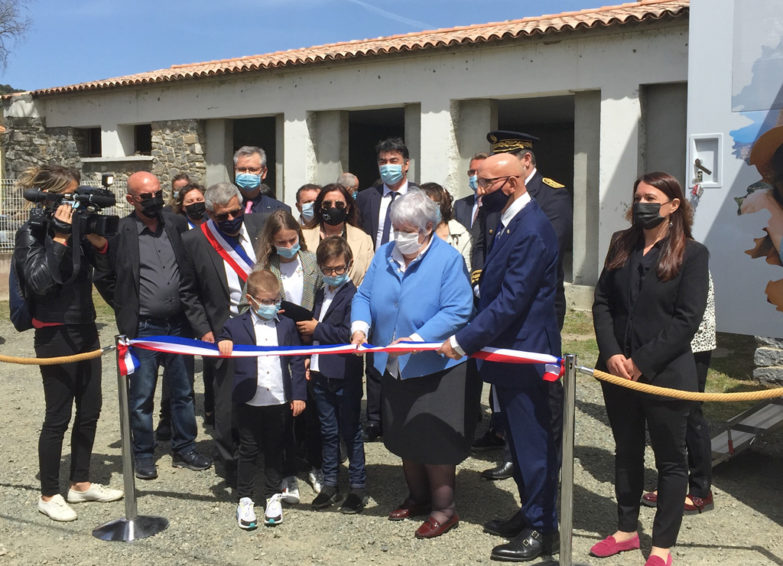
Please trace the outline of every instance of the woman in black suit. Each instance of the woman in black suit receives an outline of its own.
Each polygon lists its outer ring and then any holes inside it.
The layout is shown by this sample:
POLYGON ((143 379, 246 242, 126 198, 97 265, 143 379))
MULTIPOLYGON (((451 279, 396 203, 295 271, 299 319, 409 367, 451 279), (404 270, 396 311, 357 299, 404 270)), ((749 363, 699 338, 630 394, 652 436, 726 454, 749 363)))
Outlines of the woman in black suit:
MULTIPOLYGON (((597 367, 627 379, 688 391, 697 391, 697 374, 690 343, 702 319, 708 291, 708 251, 691 237, 692 212, 679 184, 670 174, 657 172, 644 175, 634 183, 633 225, 613 236, 603 271, 596 288, 593 309, 594 324, 600 353, 597 367)), ((637 525, 644 474, 645 424, 648 428, 658 471, 658 505, 653 525, 652 550, 646 566, 672 565, 670 548, 675 544, 681 522, 688 479, 685 440, 689 402, 652 396, 602 382, 605 405, 616 443, 615 488, 618 505, 618 531, 592 547, 591 554, 604 557, 639 548, 637 525)))

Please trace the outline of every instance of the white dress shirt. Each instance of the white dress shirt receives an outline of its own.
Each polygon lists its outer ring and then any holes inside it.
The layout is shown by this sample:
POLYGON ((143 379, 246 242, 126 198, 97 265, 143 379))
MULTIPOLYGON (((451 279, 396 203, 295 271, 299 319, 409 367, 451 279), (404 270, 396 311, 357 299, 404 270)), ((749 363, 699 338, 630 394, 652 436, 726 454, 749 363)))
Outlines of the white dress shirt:
POLYGON ((302 301, 304 282, 303 268, 301 259, 297 253, 294 261, 288 262, 280 262, 280 267, 281 279, 284 291, 285 300, 300 305, 302 301))
MULTIPOLYGON (((318 323, 322 322, 332 303, 334 298, 339 290, 345 283, 333 289, 329 285, 325 285, 324 290, 324 300, 319 314, 318 323)), ((310 369, 312 371, 319 371, 319 354, 315 354, 311 356, 310 369)), ((320 341, 314 340, 312 345, 320 345, 320 341)))
MULTIPOLYGON (((381 245, 384 229, 384 224, 386 217, 386 213, 392 201, 391 193, 394 192, 384 183, 383 190, 383 194, 381 200, 378 219, 378 229, 375 241, 376 249, 381 245)), ((396 193, 399 195, 403 195, 407 193, 408 187, 408 180, 406 179, 402 185, 397 189, 396 193)), ((390 227, 389 236, 389 241, 394 240, 394 231, 393 227, 390 227)))
MULTIPOLYGON (((280 356, 257 356, 257 386, 255 395, 247 404, 253 406, 271 406, 283 404, 286 402, 280 356)), ((253 313, 252 317, 255 336, 257 346, 278 346, 276 320, 266 320, 253 313)))
MULTIPOLYGON (((239 310, 238 306, 243 297, 242 296, 243 283, 232 267, 224 260, 223 260, 229 292, 230 300, 230 312, 232 317, 239 315, 239 310)), ((237 238, 243 249, 250 259, 252 264, 255 264, 256 260, 255 252, 244 223, 244 221, 241 226, 240 232, 237 238)))

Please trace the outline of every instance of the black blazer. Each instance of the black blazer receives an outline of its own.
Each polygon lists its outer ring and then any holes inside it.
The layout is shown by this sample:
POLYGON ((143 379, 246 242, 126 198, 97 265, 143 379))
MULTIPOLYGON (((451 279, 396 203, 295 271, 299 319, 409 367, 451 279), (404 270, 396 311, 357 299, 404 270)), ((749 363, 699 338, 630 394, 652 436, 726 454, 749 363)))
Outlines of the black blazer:
POLYGON ((679 276, 664 282, 658 278, 655 265, 648 271, 635 302, 630 303, 631 260, 619 269, 610 271, 604 269, 596 287, 593 309, 594 324, 599 350, 598 368, 606 370, 606 359, 619 353, 631 357, 642 374, 640 381, 688 391, 697 391, 697 376, 690 343, 701 322, 706 304, 708 289, 708 250, 701 244, 691 240, 687 244, 679 276))
MULTIPOLYGON (((312 338, 323 345, 332 344, 344 344, 350 341, 351 302, 356 292, 356 288, 352 281, 348 280, 338 291, 332 301, 322 321, 316 325, 312 338)), ((327 378, 331 379, 354 378, 361 378, 363 365, 361 358, 353 354, 318 356, 319 372, 327 378)), ((317 290, 313 315, 315 319, 319 319, 324 301, 325 289, 322 287, 317 290)))
MULTIPOLYGON (((379 214, 384 185, 373 186, 359 192, 356 203, 360 213, 360 226, 371 238, 375 249, 376 238, 379 225, 379 214)), ((419 186, 408 180, 408 188, 417 188, 419 186)))
MULTIPOLYGON (((109 239, 109 256, 108 269, 96 269, 94 282, 103 297, 113 307, 119 332, 133 339, 137 336, 139 313, 139 249, 137 221, 133 212, 119 221, 117 234, 109 239)), ((183 216, 174 214, 164 210, 161 216, 164 229, 172 246, 180 272, 180 292, 183 309, 187 312, 188 308, 198 308, 193 303, 198 301, 193 288, 189 287, 183 275, 183 265, 186 261, 187 255, 182 243, 182 233, 188 231, 187 222, 183 216)))
POLYGON ((278 209, 284 209, 291 213, 290 206, 268 195, 263 187, 260 196, 253 199, 253 203, 251 206, 251 212, 254 214, 268 214, 278 209))
MULTIPOLYGON (((242 404, 252 399, 256 392, 257 386, 257 357, 240 357, 233 359, 234 363, 233 368, 234 372, 233 383, 232 399, 235 404, 242 404)), ((280 360, 286 401, 297 400, 306 401, 307 397, 304 357, 300 356, 279 356, 280 360)), ((226 321, 225 325, 220 333, 218 340, 231 340, 234 344, 255 345, 256 341, 251 312, 247 311, 241 315, 226 321)), ((276 323, 278 346, 299 346, 301 342, 294 322, 290 319, 283 317, 276 323)))
MULTIPOLYGON (((211 331, 216 336, 223 327, 230 314, 230 297, 223 259, 214 249, 200 229, 193 229, 183 235, 182 241, 187 253, 187 259, 180 267, 181 277, 194 291, 199 299, 195 302, 185 303, 186 313, 196 337, 200 338, 211 331)), ((255 249, 257 245, 266 215, 245 214, 244 224, 255 249)))
POLYGON ((454 218, 463 225, 466 229, 471 230, 471 224, 473 208, 477 197, 473 194, 459 199, 455 201, 453 206, 454 218))

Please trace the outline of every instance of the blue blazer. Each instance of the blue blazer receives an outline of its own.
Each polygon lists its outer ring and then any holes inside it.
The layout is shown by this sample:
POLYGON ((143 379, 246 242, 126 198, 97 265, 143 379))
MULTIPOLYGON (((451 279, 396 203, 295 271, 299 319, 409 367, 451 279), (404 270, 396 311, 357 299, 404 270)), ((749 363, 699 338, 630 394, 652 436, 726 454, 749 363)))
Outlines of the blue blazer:
MULTIPOLYGON (((323 320, 316 325, 312 338, 322 344, 344 344, 350 342, 350 325, 351 303, 356 291, 354 283, 349 279, 337 292, 324 316, 323 320)), ((354 378, 361 378, 363 367, 362 358, 353 354, 318 356, 319 372, 325 377, 331 379, 354 378)), ((325 295, 325 290, 322 286, 316 293, 313 317, 317 319, 320 317, 325 295)))
MULTIPOLYGON (((370 324, 369 342, 380 347, 387 345, 397 338, 418 334, 426 342, 442 342, 467 323, 472 312, 473 298, 464 261, 458 251, 433 234, 432 243, 423 256, 400 274, 399 266, 391 257, 394 241, 379 247, 361 285, 353 299, 351 321, 361 320, 370 324)), ((423 352, 413 355, 407 354, 398 357, 400 374, 403 379, 429 375, 463 362, 442 357, 434 352, 423 352)), ((373 356, 375 369, 384 373, 389 354, 377 353, 373 356)))
MULTIPOLYGON (((235 404, 242 404, 252 399, 256 392, 257 386, 257 357, 252 357, 234 358, 234 370, 232 399, 235 404)), ((299 400, 306 401, 307 397, 304 360, 303 356, 281 356, 280 358, 286 401, 299 400)), ((234 318, 227 320, 218 340, 232 340, 234 344, 255 345, 256 341, 251 312, 247 312, 234 318)), ((291 319, 283 317, 276 324, 278 342, 279 346, 287 346, 302 345, 295 324, 291 319)))
MULTIPOLYGON (((531 200, 511 221, 489 250, 479 284, 480 296, 477 315, 466 327, 456 333, 457 342, 469 355, 486 346, 560 355, 561 344, 555 308, 558 262, 558 241, 552 225, 535 201, 531 200)), ((527 387, 540 382, 545 368, 540 364, 513 364, 486 362, 481 365, 481 375, 485 381, 506 386, 527 387)))

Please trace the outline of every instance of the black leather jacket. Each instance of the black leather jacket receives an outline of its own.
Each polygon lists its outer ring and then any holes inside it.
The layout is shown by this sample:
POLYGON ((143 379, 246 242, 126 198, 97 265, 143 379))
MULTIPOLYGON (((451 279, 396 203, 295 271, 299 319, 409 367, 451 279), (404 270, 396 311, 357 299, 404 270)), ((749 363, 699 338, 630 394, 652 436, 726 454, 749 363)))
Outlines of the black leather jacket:
POLYGON ((34 229, 27 221, 16 233, 14 257, 23 288, 33 317, 39 321, 69 324, 82 324, 94 322, 96 314, 92 298, 92 267, 109 263, 106 254, 99 254, 85 238, 80 247, 80 263, 78 275, 71 280, 73 269, 73 251, 71 244, 67 246, 54 242, 51 235, 43 230, 34 229))

